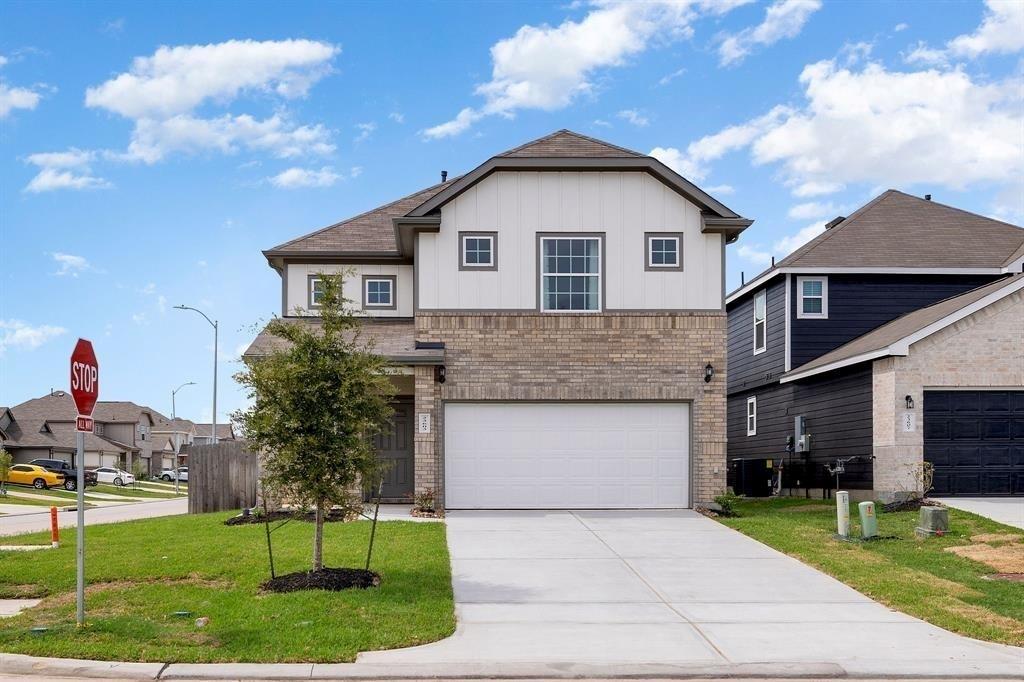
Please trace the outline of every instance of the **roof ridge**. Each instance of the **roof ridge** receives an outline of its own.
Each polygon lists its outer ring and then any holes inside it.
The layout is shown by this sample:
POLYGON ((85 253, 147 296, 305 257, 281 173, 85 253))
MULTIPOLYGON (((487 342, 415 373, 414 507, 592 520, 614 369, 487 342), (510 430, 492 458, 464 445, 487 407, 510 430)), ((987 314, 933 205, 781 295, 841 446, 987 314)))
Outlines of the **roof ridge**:
POLYGON ((565 128, 553 132, 522 144, 518 146, 495 155, 493 158, 497 158, 506 157, 532 146, 553 138, 559 135, 567 135, 612 149, 630 154, 639 157, 644 157, 648 155, 596 138, 565 128))
POLYGON ((270 252, 281 250, 288 246, 304 240, 313 237, 326 231, 343 225, 369 215, 388 208, 394 205, 423 193, 449 184, 458 180, 461 176, 457 176, 450 179, 416 191, 387 203, 367 210, 361 213, 354 215, 315 231, 298 237, 270 248, 266 250, 270 252))
POLYGON ((815 248, 830 239, 842 229, 849 226, 851 222, 868 210, 880 203, 884 199, 899 191, 894 189, 888 189, 853 212, 837 225, 824 231, 824 232, 798 248, 780 260, 775 267, 784 267, 790 262, 796 260, 812 248, 815 248))

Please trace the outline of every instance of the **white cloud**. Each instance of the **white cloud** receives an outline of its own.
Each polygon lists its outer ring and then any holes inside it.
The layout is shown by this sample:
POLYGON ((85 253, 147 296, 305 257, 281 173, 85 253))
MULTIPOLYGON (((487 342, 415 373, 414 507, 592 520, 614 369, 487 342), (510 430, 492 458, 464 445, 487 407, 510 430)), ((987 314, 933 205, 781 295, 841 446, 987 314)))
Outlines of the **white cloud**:
POLYGON ((270 178, 269 182, 276 187, 284 189, 292 189, 310 187, 331 187, 343 177, 335 172, 333 168, 326 166, 318 170, 295 167, 286 170, 270 178))
POLYGON ((596 119, 593 121, 593 125, 601 127, 610 128, 612 127, 612 124, 606 120, 602 119, 596 119))
POLYGON ((55 252, 50 254, 54 261, 58 264, 59 268, 54 274, 60 276, 66 276, 77 277, 81 273, 89 271, 98 271, 89 263, 87 259, 81 256, 59 252, 55 252))
POLYGON ((359 143, 368 139, 377 128, 377 124, 373 121, 369 122, 356 124, 356 129, 359 130, 359 134, 354 138, 353 143, 359 143))
POLYGON ((826 203, 820 202, 804 202, 796 205, 790 208, 787 215, 790 219, 805 220, 815 219, 825 216, 832 216, 836 214, 838 210, 836 206, 830 202, 826 203))
POLYGON ((920 184, 960 189, 980 182, 1001 186, 1024 173, 1024 142, 1019 135, 1024 122, 1019 83, 1014 81, 988 83, 975 81, 961 70, 890 71, 874 62, 858 70, 839 67, 833 59, 805 66, 800 78, 806 102, 800 108, 778 107, 766 115, 690 143, 680 162, 704 172, 703 165, 734 149, 748 148, 756 164, 778 164, 782 180, 800 198, 826 194, 850 184, 861 183, 873 187, 904 187, 920 184))
POLYGON ((349 172, 349 177, 353 179, 358 178, 363 172, 363 167, 359 166, 352 166, 349 172))
POLYGON ((38 193, 63 189, 83 190, 108 188, 112 186, 107 180, 92 175, 90 165, 95 156, 94 152, 73 148, 60 152, 48 152, 32 154, 26 157, 26 162, 36 166, 40 169, 24 189, 25 192, 38 193))
POLYGON ((63 335, 68 331, 64 327, 49 325, 43 325, 33 326, 17 319, 0 319, 0 357, 9 349, 18 349, 31 350, 37 348, 50 339, 63 335))
POLYGON ((0 119, 6 118, 13 110, 18 109, 32 110, 36 108, 42 96, 39 92, 28 88, 10 86, 3 82, 0 82, 0 119))
POLYGON ((396 111, 388 114, 388 118, 394 122, 399 124, 403 124, 405 122, 405 118, 403 114, 396 111))
POLYGON ((906 22, 902 22, 895 25, 893 30, 896 32, 901 32, 909 28, 909 24, 905 23, 906 22))
POLYGON ((636 109, 626 109, 618 112, 617 117, 625 120, 637 127, 645 127, 649 125, 649 119, 636 109))
POLYGON ((731 195, 735 193, 735 189, 732 185, 724 184, 712 186, 702 188, 711 195, 731 195))
POLYGON ((986 0, 986 10, 981 24, 973 33, 960 35, 948 41, 943 48, 931 48, 921 40, 905 57, 906 62, 930 65, 939 65, 946 64, 954 58, 963 58, 972 59, 987 54, 1011 54, 1024 50, 1024 3, 1019 0, 986 0))
POLYGON ((136 313, 132 314, 131 318, 134 323, 138 325, 143 325, 147 323, 147 318, 145 313, 136 313))
POLYGON ((124 16, 108 21, 103 24, 100 29, 101 32, 110 35, 118 35, 123 32, 126 24, 124 16))
POLYGON ((770 264, 773 257, 781 258, 786 256, 813 239, 824 231, 824 222, 816 222, 806 226, 793 234, 785 236, 773 243, 769 248, 758 244, 741 244, 736 252, 743 259, 755 265, 765 266, 770 264))
POLYGON ((138 290, 138 292, 144 295, 152 295, 156 293, 156 286, 154 282, 150 282, 138 290))
POLYGON ((497 115, 509 117, 522 108, 552 111, 564 108, 581 96, 594 93, 596 87, 595 80, 601 70, 625 65, 628 59, 642 53, 654 44, 662 45, 692 36, 691 23, 703 14, 720 15, 750 0, 720 0, 716 2, 693 0, 650 0, 644 3, 625 0, 593 0, 587 14, 579 20, 567 19, 557 26, 523 26, 512 36, 499 41, 491 47, 492 73, 489 82, 478 85, 475 92, 485 100, 479 108, 466 107, 452 120, 422 131, 425 138, 434 139, 458 135, 486 116, 497 115))
POLYGON ((157 306, 159 311, 161 315, 165 314, 167 307, 167 298, 163 295, 159 295, 157 298, 157 306))
POLYGON ((770 264, 772 256, 771 252, 764 250, 758 246, 753 246, 745 244, 741 244, 737 249, 737 253, 739 257, 756 265, 766 266, 770 264))
POLYGON ((197 261, 196 265, 201 268, 205 268, 208 266, 208 262, 205 260, 201 260, 197 261))
POLYGON ((660 86, 664 86, 668 85, 672 81, 686 73, 686 68, 680 68, 666 75, 659 79, 658 84, 660 86))
POLYGON ((85 105, 110 111, 135 122, 127 153, 109 155, 114 159, 154 163, 173 153, 198 153, 206 151, 233 153, 241 148, 257 152, 267 152, 279 158, 332 154, 336 148, 331 142, 331 131, 322 125, 298 125, 283 109, 262 120, 248 114, 225 113, 215 117, 200 117, 194 112, 201 107, 229 105, 241 96, 253 94, 288 99, 303 98, 314 84, 331 72, 330 62, 341 49, 328 43, 306 40, 259 41, 233 40, 215 44, 160 47, 152 56, 135 58, 130 70, 86 91, 85 105))
POLYGON ((783 39, 797 36, 813 13, 820 9, 822 0, 777 0, 766 9, 764 20, 757 26, 747 28, 735 34, 725 36, 719 45, 718 51, 721 64, 726 66, 739 63, 758 46, 769 46, 783 39))

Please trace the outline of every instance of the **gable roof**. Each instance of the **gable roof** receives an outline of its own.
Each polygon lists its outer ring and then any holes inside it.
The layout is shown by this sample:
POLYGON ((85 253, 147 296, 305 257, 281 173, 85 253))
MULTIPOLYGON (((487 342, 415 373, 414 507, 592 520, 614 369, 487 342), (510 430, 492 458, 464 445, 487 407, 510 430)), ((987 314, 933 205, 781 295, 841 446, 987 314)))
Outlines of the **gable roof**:
POLYGON ((148 420, 150 424, 155 423, 155 418, 149 408, 127 401, 98 401, 95 406, 92 417, 96 421, 107 423, 137 423, 144 420, 148 420))
MULTIPOLYGON (((234 440, 236 436, 233 428, 233 424, 229 422, 227 423, 218 423, 216 427, 216 433, 218 440, 234 440)), ((212 430, 212 423, 195 423, 196 432, 194 436, 201 437, 209 437, 212 430)))
POLYGON ((531 158, 554 157, 605 158, 643 158, 643 154, 568 130, 563 129, 542 137, 496 155, 496 158, 531 158))
POLYGON ((908 313, 829 352, 784 374, 780 381, 784 383, 847 366, 891 355, 906 355, 909 351, 909 345, 941 330, 961 319, 991 304, 1024 288, 1024 274, 1015 274, 959 295, 908 313))
POLYGON ((1024 253, 1024 231, 1021 227, 891 189, 877 196, 835 226, 819 235, 729 295, 727 303, 788 269, 799 268, 809 271, 839 268, 865 272, 903 268, 938 270, 969 270, 999 274, 1024 253))
POLYGON ((409 239, 397 235, 398 223, 437 225, 438 218, 429 218, 439 207, 497 169, 545 169, 570 168, 578 170, 646 170, 702 208, 706 216, 703 231, 724 233, 731 240, 753 222, 740 216, 653 157, 564 129, 495 155, 469 173, 429 187, 382 206, 273 247, 262 252, 272 264, 290 256, 403 258, 409 256, 409 239))

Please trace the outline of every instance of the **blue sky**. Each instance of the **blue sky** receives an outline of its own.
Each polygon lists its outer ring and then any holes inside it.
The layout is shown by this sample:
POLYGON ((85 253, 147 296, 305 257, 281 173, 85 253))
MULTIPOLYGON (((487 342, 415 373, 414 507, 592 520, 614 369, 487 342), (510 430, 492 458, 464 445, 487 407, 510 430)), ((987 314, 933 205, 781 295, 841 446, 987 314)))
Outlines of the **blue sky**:
POLYGON ((371 3, 5 3, 0 32, 0 404, 11 405, 67 384, 67 358, 77 336, 93 339, 102 367, 102 398, 132 400, 169 413, 171 388, 190 380, 198 383, 178 393, 178 415, 209 420, 213 334, 200 317, 171 308, 180 302, 201 308, 221 322, 220 419, 243 402, 231 379, 239 352, 280 304, 279 280, 259 251, 436 182, 442 169, 463 173, 495 153, 564 127, 659 157, 756 223, 729 252, 729 288, 819 232, 822 224, 890 186, 1020 224, 1024 213, 1024 101, 1022 97, 1024 2, 831 2, 818 0, 606 2, 371 3))

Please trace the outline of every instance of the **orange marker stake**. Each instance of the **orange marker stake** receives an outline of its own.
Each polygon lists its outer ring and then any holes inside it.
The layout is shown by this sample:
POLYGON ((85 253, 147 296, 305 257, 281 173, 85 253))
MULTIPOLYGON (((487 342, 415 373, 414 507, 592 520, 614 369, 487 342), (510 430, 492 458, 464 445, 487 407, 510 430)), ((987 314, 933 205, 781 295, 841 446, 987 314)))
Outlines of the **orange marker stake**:
POLYGON ((52 547, 56 548, 59 547, 58 509, 55 506, 51 506, 50 510, 51 530, 51 541, 52 547))

